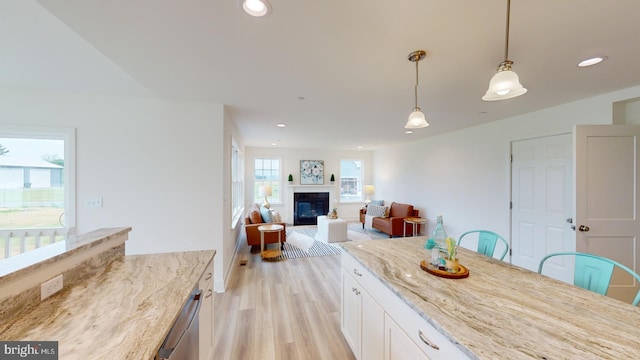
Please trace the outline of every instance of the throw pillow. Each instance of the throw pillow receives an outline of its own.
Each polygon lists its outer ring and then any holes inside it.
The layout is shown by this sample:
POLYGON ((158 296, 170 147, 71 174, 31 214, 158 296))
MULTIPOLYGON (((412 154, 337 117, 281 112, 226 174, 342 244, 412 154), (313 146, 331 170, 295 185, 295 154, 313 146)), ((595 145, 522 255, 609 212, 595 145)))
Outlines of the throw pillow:
POLYGON ((272 221, 271 210, 262 206, 260 208, 260 212, 262 216, 262 221, 263 219, 264 223, 271 223, 272 221))
POLYGON ((252 210, 249 215, 249 218, 251 222, 251 224, 256 224, 264 222, 263 221, 260 212, 256 210, 252 210))
POLYGON ((274 223, 278 223, 282 222, 281 216, 278 211, 272 210, 272 220, 274 223))
POLYGON ((384 204, 384 200, 371 200, 370 204, 373 205, 383 206, 384 204))
POLYGON ((376 205, 369 204, 367 208, 367 215, 378 217, 384 217, 387 210, 387 207, 376 205))

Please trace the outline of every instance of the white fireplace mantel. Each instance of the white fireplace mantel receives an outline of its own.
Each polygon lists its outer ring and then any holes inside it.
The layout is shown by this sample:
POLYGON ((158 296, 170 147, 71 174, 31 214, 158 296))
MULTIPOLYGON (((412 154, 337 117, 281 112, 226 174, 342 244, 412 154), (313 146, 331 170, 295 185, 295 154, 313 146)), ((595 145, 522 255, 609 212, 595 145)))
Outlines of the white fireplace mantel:
POLYGON ((334 189, 336 188, 336 184, 330 184, 326 185, 286 185, 289 187, 294 189, 294 190, 298 188, 309 189, 314 189, 312 188, 318 189, 327 188, 334 189))

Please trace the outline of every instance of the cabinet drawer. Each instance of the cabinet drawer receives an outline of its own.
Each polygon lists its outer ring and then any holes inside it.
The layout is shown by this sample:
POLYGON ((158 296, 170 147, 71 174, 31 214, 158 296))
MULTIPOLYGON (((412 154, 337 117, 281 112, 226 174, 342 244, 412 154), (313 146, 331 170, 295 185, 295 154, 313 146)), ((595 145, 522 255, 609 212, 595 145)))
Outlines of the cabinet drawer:
POLYGON ((213 286, 213 258, 208 264, 202 274, 199 280, 199 288, 205 293, 207 289, 208 290, 212 290, 213 286))
POLYGON ((368 291, 373 294, 374 298, 376 292, 380 286, 383 286, 379 279, 374 275, 364 266, 347 253, 343 252, 342 257, 342 264, 343 270, 349 274, 363 287, 368 291))
POLYGON ((466 359, 470 357, 456 346, 451 340, 418 314, 399 298, 389 292, 385 298, 385 310, 388 314, 417 346, 427 355, 429 359, 466 359))

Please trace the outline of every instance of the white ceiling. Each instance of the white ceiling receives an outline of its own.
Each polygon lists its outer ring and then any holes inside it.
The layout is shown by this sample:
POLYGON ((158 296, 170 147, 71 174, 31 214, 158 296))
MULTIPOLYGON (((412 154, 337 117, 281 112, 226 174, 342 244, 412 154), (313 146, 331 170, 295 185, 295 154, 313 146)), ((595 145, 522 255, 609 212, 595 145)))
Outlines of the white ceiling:
POLYGON ((414 140, 640 84, 640 41, 640 0, 512 0, 509 57, 528 93, 518 98, 491 103, 480 100, 504 55, 506 0, 270 0, 273 11, 267 18, 252 18, 241 12, 237 0, 4 0, 0 1, 0 87, 39 88, 227 104, 246 145, 354 149, 359 145, 367 149, 414 140), (407 60, 409 52, 419 49, 427 50, 427 56, 420 64, 419 104, 432 126, 405 135, 403 126, 414 105, 415 65, 407 60), (576 62, 591 55, 606 55, 608 61, 591 68, 577 69, 576 62), (274 126, 278 123, 288 124, 284 129, 274 126))

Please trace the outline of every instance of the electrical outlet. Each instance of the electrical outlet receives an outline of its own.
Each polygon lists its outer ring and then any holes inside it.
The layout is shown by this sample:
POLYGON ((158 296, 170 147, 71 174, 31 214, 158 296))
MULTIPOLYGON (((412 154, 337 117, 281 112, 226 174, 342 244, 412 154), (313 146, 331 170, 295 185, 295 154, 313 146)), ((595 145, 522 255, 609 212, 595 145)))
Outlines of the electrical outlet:
POLYGON ((63 289, 63 274, 61 274, 45 282, 41 283, 41 301, 51 296, 59 291, 63 289))

